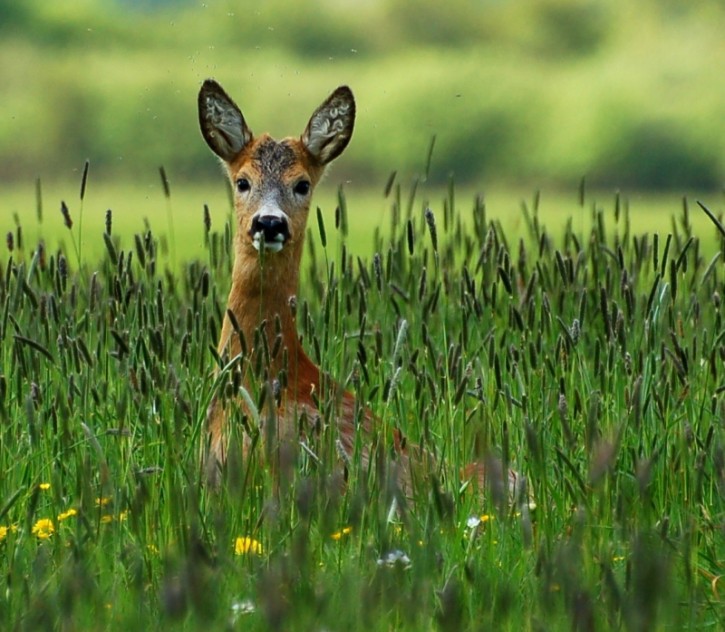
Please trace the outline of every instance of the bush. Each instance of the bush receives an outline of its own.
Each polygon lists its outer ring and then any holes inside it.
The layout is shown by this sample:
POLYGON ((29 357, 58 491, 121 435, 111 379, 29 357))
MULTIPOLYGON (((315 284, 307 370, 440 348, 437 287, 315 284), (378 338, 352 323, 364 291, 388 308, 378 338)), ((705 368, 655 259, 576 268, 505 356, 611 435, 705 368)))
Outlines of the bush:
POLYGON ((629 120, 613 132, 610 144, 596 168, 599 177, 610 184, 633 185, 641 188, 666 189, 689 186, 713 189, 723 184, 721 167, 711 145, 696 142, 690 131, 678 121, 658 120, 629 120))

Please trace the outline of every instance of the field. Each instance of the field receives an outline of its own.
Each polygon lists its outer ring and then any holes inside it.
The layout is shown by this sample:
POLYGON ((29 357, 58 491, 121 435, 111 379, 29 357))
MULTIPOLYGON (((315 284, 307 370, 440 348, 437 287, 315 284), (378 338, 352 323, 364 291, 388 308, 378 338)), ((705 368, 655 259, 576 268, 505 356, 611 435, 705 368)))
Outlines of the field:
MULTIPOLYGON (((82 193, 42 186, 42 224, 32 189, 4 197, 4 211, 17 212, 22 231, 12 227, 0 273, 0 473, 0 619, 14 629, 205 629, 384 630, 718 629, 725 623, 722 575, 725 562, 725 432, 722 234, 694 201, 648 199, 638 215, 624 196, 593 196, 584 189, 561 196, 486 197, 487 205, 473 202, 473 192, 391 186, 386 196, 350 190, 340 199, 333 186, 316 201, 326 210, 319 219, 313 206, 298 305, 298 328, 311 357, 368 405, 379 419, 380 463, 367 472, 353 464, 341 485, 333 425, 325 424, 276 475, 258 463, 267 448, 259 441, 248 462, 232 455, 219 492, 204 487, 199 460, 205 411, 215 389, 230 387, 214 377, 215 352, 232 265, 230 214, 222 185, 203 194, 172 182, 168 198, 157 181, 131 199, 110 188, 93 192, 93 179, 82 193), (397 427, 440 459, 437 475, 418 481, 413 499, 400 498, 384 474, 392 430, 397 427), (514 467, 526 480, 527 490, 514 499, 501 491, 494 473, 483 496, 459 481, 459 468, 475 459, 514 467), (150 224, 129 217, 150 196, 150 224), (73 225, 66 229, 56 199, 65 199, 73 225), (210 202, 212 227, 206 232, 201 207, 210 202)), ((235 425, 233 443, 256 426, 249 418, 235 425)), ((721 198, 701 200, 715 214, 721 212, 721 198)), ((332 408, 321 393, 321 411, 332 408)))
MULTIPOLYGON (((3 235, 21 225, 26 250, 31 253, 41 240, 49 248, 72 248, 69 231, 65 228, 60 209, 64 201, 76 221, 72 235, 80 244, 83 257, 92 265, 106 252, 103 241, 97 237, 105 230, 106 211, 110 209, 113 215, 114 232, 128 248, 136 233, 149 228, 167 244, 172 238, 182 256, 174 263, 167 257, 163 263, 178 266, 191 260, 205 257, 206 250, 203 227, 205 205, 209 208, 213 229, 220 230, 230 218, 231 206, 226 178, 221 174, 209 181, 186 181, 175 173, 167 174, 171 195, 166 198, 161 176, 152 169, 136 180, 97 181, 91 164, 83 202, 78 198, 83 164, 79 164, 77 179, 0 183, 0 230, 3 235)), ((495 182, 477 186, 455 186, 456 203, 464 226, 472 227, 471 211, 478 196, 485 202, 489 217, 499 222, 507 235, 519 236, 525 232, 523 205, 532 205, 538 196, 540 221, 559 237, 570 218, 573 230, 584 231, 591 227, 592 208, 612 212, 618 195, 622 205, 630 208, 629 219, 633 233, 671 232, 673 218, 683 207, 683 193, 674 191, 652 192, 632 188, 586 191, 586 204, 580 204, 580 190, 576 187, 563 188, 521 189, 509 184, 495 182)), ((348 212, 349 235, 345 240, 352 252, 366 260, 373 253, 376 230, 388 236, 394 218, 392 198, 385 199, 383 195, 389 176, 378 178, 340 179, 334 167, 332 173, 315 194, 313 212, 319 206, 327 223, 333 224, 341 187, 348 212)), ((401 205, 418 211, 426 205, 441 208, 450 193, 444 184, 427 182, 423 176, 411 177, 397 175, 395 183, 401 187, 401 205)), ((711 223, 698 209, 688 218, 707 253, 713 255, 719 244, 711 223)), ((722 195, 714 191, 693 186, 686 195, 689 204, 694 205, 696 199, 721 201, 722 195)), ((327 237, 333 249, 339 246, 338 233, 334 231, 327 237)), ((312 230, 311 240, 319 244, 316 230, 312 230)))

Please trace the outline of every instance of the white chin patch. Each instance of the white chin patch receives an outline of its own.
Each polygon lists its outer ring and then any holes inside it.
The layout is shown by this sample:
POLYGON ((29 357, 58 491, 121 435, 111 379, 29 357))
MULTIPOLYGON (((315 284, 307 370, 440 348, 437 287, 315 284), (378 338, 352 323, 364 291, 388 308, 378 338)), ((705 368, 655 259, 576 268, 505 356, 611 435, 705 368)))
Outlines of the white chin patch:
MULTIPOLYGON (((264 243, 265 251, 278 252, 282 250, 284 246, 285 237, 281 233, 275 236, 274 241, 264 243)), ((262 241, 262 232, 260 231, 252 235, 252 243, 255 249, 259 252, 262 241)))

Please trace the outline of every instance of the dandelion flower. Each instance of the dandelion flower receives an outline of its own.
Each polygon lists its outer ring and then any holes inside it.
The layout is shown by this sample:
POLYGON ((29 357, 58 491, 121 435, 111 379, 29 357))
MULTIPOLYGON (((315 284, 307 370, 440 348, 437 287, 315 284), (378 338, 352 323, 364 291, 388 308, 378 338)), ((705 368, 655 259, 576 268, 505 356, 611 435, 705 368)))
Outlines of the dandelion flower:
POLYGON ((40 490, 45 491, 49 490, 51 486, 50 483, 44 482, 46 483, 40 483, 38 486, 40 490))
POLYGON ((73 517, 77 515, 77 510, 73 508, 71 508, 64 512, 60 513, 57 517, 58 522, 61 522, 69 518, 73 517))
POLYGON ((100 497, 95 500, 95 505, 98 507, 103 507, 109 504, 111 500, 110 498, 106 497, 100 497))
POLYGON ((17 531, 17 527, 14 525, 6 526, 2 525, 4 526, 0 526, 0 542, 4 540, 7 537, 8 533, 13 533, 17 531))
POLYGON ((39 539, 47 539, 51 537, 55 531, 55 527, 53 521, 50 519, 44 518, 38 520, 32 528, 32 534, 36 536, 39 539))
POLYGON ((234 551, 235 555, 243 555, 248 553, 252 553, 257 555, 261 555, 263 550, 261 542, 247 536, 242 537, 237 537, 234 544, 234 551))
POLYGON ((348 526, 342 529, 342 530, 332 534, 330 537, 334 540, 337 541, 341 540, 343 536, 349 535, 352 531, 352 527, 348 526))

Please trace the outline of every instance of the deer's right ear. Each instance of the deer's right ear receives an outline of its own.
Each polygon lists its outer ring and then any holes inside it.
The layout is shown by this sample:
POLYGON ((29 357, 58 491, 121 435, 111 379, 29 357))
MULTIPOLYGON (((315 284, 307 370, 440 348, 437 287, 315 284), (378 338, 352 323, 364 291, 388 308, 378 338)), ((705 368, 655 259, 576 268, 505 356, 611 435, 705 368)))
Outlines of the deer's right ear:
POLYGON ((199 122, 202 134, 210 148, 221 158, 227 162, 231 162, 253 138, 252 132, 247 126, 243 116, 239 108, 216 81, 207 78, 201 87, 198 98, 198 104, 199 122))

